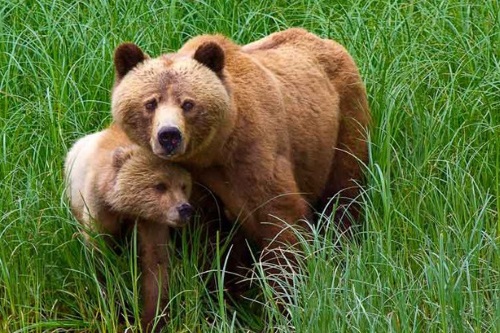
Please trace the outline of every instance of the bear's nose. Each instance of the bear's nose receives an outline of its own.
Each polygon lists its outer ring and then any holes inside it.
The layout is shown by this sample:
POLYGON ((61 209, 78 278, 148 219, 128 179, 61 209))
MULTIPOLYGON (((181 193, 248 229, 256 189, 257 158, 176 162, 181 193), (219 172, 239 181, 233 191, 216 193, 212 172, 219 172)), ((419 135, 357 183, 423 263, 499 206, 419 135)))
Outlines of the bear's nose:
POLYGON ((192 206, 191 205, 187 203, 184 203, 177 207, 178 214, 179 213, 180 220, 189 220, 193 214, 194 210, 192 206))
POLYGON ((167 154, 171 154, 175 152, 175 151, 180 145, 182 141, 182 135, 180 131, 177 127, 162 127, 158 132, 157 136, 159 143, 167 154))

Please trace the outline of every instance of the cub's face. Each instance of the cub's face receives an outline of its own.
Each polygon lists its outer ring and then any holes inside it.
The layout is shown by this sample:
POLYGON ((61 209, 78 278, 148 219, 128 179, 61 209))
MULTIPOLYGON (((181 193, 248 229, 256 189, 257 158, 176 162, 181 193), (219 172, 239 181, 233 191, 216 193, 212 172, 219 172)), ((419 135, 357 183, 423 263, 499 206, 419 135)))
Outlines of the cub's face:
POLYGON ((181 161, 196 155, 209 145, 221 127, 227 120, 230 107, 229 95, 223 83, 224 52, 216 43, 205 43, 198 48, 193 56, 174 54, 167 54, 151 60, 135 44, 121 44, 115 52, 116 81, 112 96, 112 111, 114 119, 130 138, 134 142, 149 149, 156 155, 165 159, 181 161))
POLYGON ((194 211, 188 201, 191 193, 191 178, 188 172, 183 169, 168 163, 154 156, 149 152, 143 149, 131 149, 116 148, 113 157, 113 166, 116 170, 116 177, 112 195, 113 199, 111 203, 112 208, 121 214, 150 221, 156 223, 166 224, 172 227, 182 227, 189 221, 194 211))

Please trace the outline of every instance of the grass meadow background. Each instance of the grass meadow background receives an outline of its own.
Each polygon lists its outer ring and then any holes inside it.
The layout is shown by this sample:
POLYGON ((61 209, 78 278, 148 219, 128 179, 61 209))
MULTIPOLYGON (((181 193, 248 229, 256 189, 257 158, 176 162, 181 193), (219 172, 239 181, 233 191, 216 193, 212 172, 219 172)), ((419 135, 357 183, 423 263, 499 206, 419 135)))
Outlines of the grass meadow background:
MULTIPOLYGON (((70 213, 63 192, 62 163, 67 150, 77 138, 105 127, 110 121, 110 91, 113 82, 112 51, 122 41, 133 41, 153 55, 178 49, 189 37, 204 33, 220 32, 243 44, 288 27, 300 26, 343 43, 358 63, 367 87, 373 118, 370 143, 371 161, 367 167, 368 185, 362 199, 366 208, 360 244, 337 245, 333 230, 305 247, 304 276, 296 278, 290 321, 276 311, 267 288, 252 301, 226 302, 221 289, 209 292, 198 269, 200 258, 182 246, 171 268, 170 332, 255 332, 500 332, 500 5, 498 1, 332 1, 137 1, 36 1, 0 0, 0 332, 116 332, 119 328, 117 312, 127 310, 129 317, 139 317, 138 272, 133 248, 123 257, 108 253, 100 263, 77 235, 78 225, 70 213), (103 269, 111 279, 106 296, 96 280, 96 269, 103 269)), ((195 230, 183 232, 183 240, 199 238, 195 230)), ((134 326, 133 318, 120 328, 134 326)), ((214 269, 225 264, 214 260, 214 269)))

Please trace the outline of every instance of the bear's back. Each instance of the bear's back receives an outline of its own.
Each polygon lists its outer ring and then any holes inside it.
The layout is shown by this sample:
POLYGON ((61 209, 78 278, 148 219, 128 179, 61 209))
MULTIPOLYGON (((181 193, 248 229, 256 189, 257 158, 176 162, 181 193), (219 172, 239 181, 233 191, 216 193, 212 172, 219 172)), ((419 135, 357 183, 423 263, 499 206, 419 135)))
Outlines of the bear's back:
MULTIPOLYGON (((265 70, 279 85, 286 113, 279 116, 281 121, 288 119, 288 134, 292 155, 291 159, 297 167, 295 174, 300 189, 305 192, 312 192, 316 198, 323 184, 332 182, 316 172, 307 172, 307 170, 332 170, 339 167, 334 163, 349 165, 352 170, 359 170, 358 163, 348 156, 342 158, 337 151, 336 161, 333 154, 336 147, 350 151, 362 161, 366 161, 366 146, 363 134, 369 123, 370 116, 365 89, 354 60, 343 46, 333 40, 321 38, 301 28, 294 28, 274 33, 255 42, 242 46, 241 52, 265 70)), ((346 175, 345 178, 358 178, 346 175)), ((269 112, 276 114, 275 110, 269 112)))
POLYGON ((98 151, 103 132, 99 132, 85 136, 78 140, 71 148, 67 155, 64 168, 66 184, 66 194, 70 200, 71 207, 76 217, 80 220, 83 218, 85 206, 85 199, 88 195, 86 188, 93 170, 92 165, 98 151))

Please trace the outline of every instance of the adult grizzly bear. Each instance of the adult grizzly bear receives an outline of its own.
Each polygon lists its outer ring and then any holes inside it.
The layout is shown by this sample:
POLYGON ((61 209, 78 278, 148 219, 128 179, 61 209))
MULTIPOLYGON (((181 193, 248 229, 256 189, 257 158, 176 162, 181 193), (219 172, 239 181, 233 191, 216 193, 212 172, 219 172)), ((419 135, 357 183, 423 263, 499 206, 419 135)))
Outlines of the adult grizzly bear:
POLYGON ((191 39, 176 53, 164 55, 151 59, 136 45, 128 43, 120 45, 115 52, 116 80, 112 95, 112 110, 114 119, 134 142, 148 148, 162 158, 179 163, 189 170, 194 178, 208 187, 220 197, 230 216, 236 217, 246 235, 262 248, 264 259, 281 265, 283 257, 273 254, 283 243, 294 244, 297 237, 285 226, 311 216, 311 206, 323 208, 330 198, 339 195, 341 205, 336 214, 340 228, 345 229, 350 225, 344 213, 346 206, 356 218, 359 207, 351 202, 359 195, 362 178, 361 162, 367 162, 366 134, 370 116, 365 89, 354 61, 343 47, 334 41, 320 38, 304 30, 295 28, 273 34, 261 40, 241 47, 221 35, 203 35, 191 39))

